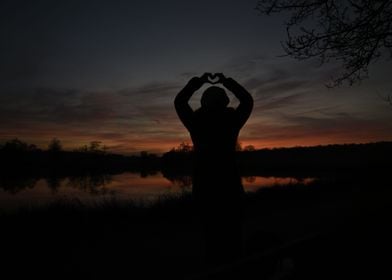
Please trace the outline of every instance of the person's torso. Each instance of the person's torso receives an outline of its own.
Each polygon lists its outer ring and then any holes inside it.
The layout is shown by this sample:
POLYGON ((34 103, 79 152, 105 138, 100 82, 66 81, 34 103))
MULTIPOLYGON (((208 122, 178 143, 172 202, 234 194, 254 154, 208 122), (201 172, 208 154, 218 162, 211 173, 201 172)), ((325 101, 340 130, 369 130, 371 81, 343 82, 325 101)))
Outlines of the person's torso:
POLYGON ((202 111, 196 111, 193 126, 190 132, 194 147, 195 152, 199 154, 208 154, 209 156, 213 156, 213 154, 220 154, 220 156, 226 156, 235 152, 239 130, 237 123, 237 119, 236 112, 231 108, 227 108, 227 110, 217 113, 210 113, 202 111))

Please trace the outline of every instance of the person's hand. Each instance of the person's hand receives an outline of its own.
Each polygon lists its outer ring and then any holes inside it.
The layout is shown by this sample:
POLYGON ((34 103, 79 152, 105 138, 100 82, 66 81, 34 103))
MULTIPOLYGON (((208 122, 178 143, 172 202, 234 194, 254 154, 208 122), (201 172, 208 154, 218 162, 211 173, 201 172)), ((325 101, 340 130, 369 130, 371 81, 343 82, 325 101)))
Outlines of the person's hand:
POLYGON ((236 83, 233 79, 229 77, 229 78, 223 75, 223 73, 216 73, 215 76, 219 78, 218 82, 222 84, 225 87, 229 89, 233 87, 236 83))
POLYGON ((193 77, 189 82, 190 85, 196 90, 200 88, 203 84, 208 82, 208 78, 210 74, 211 73, 205 73, 200 77, 193 77))
POLYGON ((225 83, 227 79, 223 74, 224 73, 215 73, 215 77, 216 77, 220 78, 218 80, 219 83, 223 84, 225 83))
POLYGON ((223 83, 226 79, 226 77, 221 73, 214 73, 214 74, 207 72, 209 73, 203 73, 205 74, 201 77, 205 80, 205 83, 209 83, 213 85, 220 83, 223 83))

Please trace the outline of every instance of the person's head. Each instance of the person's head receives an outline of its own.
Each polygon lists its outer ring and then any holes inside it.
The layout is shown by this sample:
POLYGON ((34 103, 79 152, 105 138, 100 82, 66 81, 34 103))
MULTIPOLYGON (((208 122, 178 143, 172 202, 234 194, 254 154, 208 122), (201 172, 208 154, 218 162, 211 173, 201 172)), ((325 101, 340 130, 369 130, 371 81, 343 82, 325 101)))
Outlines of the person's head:
POLYGON ((218 110, 226 108, 230 101, 224 89, 216 86, 212 86, 208 88, 204 91, 204 92, 201 99, 201 104, 202 108, 209 110, 218 110))

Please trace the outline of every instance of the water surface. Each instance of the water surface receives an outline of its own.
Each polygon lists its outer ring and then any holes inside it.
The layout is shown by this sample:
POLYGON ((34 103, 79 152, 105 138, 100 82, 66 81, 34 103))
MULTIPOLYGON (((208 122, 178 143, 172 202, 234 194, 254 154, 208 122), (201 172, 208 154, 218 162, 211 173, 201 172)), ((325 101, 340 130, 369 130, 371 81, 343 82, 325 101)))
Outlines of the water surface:
MULTIPOLYGON (((78 199, 83 202, 95 202, 104 199, 111 199, 128 200, 126 199, 152 201, 157 198, 163 196, 177 195, 182 193, 191 191, 192 183, 190 176, 176 176, 170 179, 166 178, 159 172, 154 174, 142 175, 139 173, 131 173, 128 172, 114 175, 100 174, 85 176, 54 177, 40 178, 0 178, 0 208, 5 209, 16 208, 22 206, 32 206, 49 203, 59 199, 78 199)), ((253 176, 242 178, 242 182, 246 191, 251 192, 263 188, 300 182, 307 183, 312 182, 312 178, 300 179, 285 177, 270 177, 253 176)))

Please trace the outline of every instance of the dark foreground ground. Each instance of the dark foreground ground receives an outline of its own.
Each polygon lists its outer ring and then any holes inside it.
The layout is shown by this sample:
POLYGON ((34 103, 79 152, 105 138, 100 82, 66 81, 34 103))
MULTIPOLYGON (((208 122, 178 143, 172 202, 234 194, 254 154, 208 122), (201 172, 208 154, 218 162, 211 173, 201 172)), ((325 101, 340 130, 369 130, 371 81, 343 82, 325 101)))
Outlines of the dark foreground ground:
POLYGON ((192 208, 191 197, 187 195, 177 198, 167 198, 153 205, 142 205, 132 202, 107 201, 93 206, 83 205, 77 201, 63 201, 43 207, 23 210, 13 213, 3 213, 0 217, 1 250, 0 279, 38 279, 49 277, 53 279, 209 279, 251 279, 353 279, 364 276, 368 279, 389 279, 390 253, 387 249, 391 234, 390 228, 391 183, 385 171, 373 174, 334 175, 305 186, 300 184, 266 189, 247 195, 244 215, 242 244, 243 254, 241 259, 212 268, 206 268, 204 238, 200 221, 192 208))

